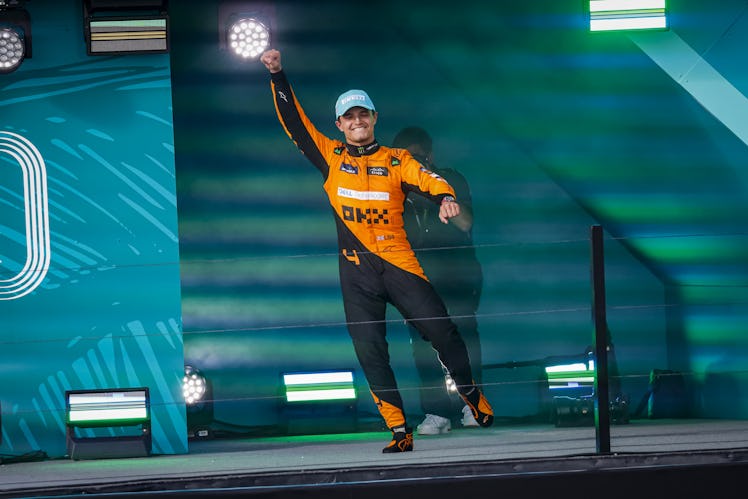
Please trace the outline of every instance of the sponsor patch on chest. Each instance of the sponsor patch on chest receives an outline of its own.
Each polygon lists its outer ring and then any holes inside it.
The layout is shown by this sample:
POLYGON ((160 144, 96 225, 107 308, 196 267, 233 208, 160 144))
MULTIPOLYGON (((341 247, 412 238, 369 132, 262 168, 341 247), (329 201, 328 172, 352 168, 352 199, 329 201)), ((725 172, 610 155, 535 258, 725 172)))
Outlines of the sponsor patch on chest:
POLYGON ((380 166, 369 166, 368 168, 367 166, 367 171, 368 175, 373 176, 388 176, 389 174, 388 170, 386 167, 380 166))
POLYGON ((358 174, 359 171, 358 166, 353 165, 345 163, 341 163, 340 170, 347 173, 352 174, 358 174))

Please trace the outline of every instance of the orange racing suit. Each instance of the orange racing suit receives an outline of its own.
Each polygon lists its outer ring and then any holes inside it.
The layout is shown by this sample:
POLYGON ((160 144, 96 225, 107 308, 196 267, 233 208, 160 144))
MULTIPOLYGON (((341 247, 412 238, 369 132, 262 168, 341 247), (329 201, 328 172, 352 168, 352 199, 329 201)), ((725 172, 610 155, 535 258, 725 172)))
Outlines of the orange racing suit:
POLYGON ((311 123, 298 102, 284 72, 270 73, 277 116, 289 137, 322 174, 324 181, 323 185, 334 213, 338 233, 340 279, 347 324, 357 356, 376 404, 388 427, 392 429, 406 424, 403 405, 390 364, 385 324, 386 303, 390 303, 429 340, 461 391, 471 389, 473 384, 467 350, 441 299, 427 279, 408 241, 403 222, 404 201, 409 191, 422 195, 438 204, 447 196, 454 196, 454 191, 444 179, 423 167, 407 150, 380 146, 376 141, 366 146, 354 146, 326 137, 311 123))

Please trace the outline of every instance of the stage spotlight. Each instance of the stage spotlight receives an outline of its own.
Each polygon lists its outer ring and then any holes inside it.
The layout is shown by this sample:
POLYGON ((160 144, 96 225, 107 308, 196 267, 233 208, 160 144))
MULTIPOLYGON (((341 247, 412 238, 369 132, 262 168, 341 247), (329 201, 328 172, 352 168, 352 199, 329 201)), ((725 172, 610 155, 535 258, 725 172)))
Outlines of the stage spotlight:
POLYGON ((218 29, 220 36, 220 48, 227 50, 240 59, 256 59, 266 50, 270 48, 271 38, 271 33, 274 28, 274 9, 272 5, 259 2, 224 2, 219 8, 219 24, 218 29))
POLYGON ((252 18, 243 18, 235 21, 229 29, 228 35, 229 39, 229 45, 233 53, 245 59, 249 58, 254 59, 256 58, 269 48, 269 29, 259 21, 252 18))
POLYGON ((590 31, 640 30, 653 29, 667 29, 666 6, 666 0, 590 0, 589 4, 590 14, 590 31))
POLYGON ((65 392, 67 429, 66 433, 67 451, 70 458, 75 460, 86 459, 133 457, 143 457, 151 454, 150 404, 148 388, 123 389, 72 390, 65 392))
POLYGON ((212 396, 212 386, 210 381, 196 368, 187 364, 183 378, 183 394, 186 404, 187 424, 189 437, 205 438, 209 437, 211 432, 210 427, 214 417, 214 412, 212 396))
POLYGON ((32 37, 30 17, 28 13, 23 7, 25 2, 18 0, 0 0, 0 73, 10 73, 18 69, 24 60, 32 58, 32 37))
POLYGON ((357 396, 354 381, 354 373, 350 370, 341 370, 337 371, 282 373, 283 386, 285 391, 284 403, 281 408, 281 420, 288 434, 342 433, 355 431, 357 426, 357 396))
POLYGON ((203 399, 206 393, 206 380, 199 370, 188 365, 189 366, 185 366, 185 373, 183 379, 183 393, 186 404, 191 406, 196 404, 203 399))
POLYGON ((83 0, 84 31, 88 55, 101 55, 145 53, 165 53, 169 51, 169 25, 167 0, 83 0))

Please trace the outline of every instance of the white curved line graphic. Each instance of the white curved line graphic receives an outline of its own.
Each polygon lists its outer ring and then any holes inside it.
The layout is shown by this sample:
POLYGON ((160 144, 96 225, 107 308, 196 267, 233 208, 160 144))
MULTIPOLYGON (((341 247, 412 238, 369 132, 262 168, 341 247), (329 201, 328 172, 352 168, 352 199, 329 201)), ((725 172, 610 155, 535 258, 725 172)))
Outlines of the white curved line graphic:
POLYGON ((17 162, 23 173, 25 219, 26 227, 26 262, 20 272, 12 278, 0 280, 0 300, 8 300, 17 299, 30 293, 41 284, 48 271, 51 256, 50 248, 47 183, 46 168, 43 158, 37 148, 23 136, 8 131, 0 131, 0 154, 7 154, 17 162))

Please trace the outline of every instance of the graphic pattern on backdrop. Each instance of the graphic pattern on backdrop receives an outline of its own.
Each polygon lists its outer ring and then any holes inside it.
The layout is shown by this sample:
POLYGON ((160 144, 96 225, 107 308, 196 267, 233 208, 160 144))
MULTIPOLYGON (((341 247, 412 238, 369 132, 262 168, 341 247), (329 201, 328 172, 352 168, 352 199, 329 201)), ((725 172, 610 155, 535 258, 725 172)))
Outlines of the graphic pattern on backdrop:
POLYGON ((184 453, 187 449, 185 410, 180 387, 184 370, 170 62, 168 54, 89 57, 81 38, 79 9, 66 2, 38 1, 28 6, 34 19, 34 58, 0 82, 0 251, 0 286, 23 281, 12 299, 0 300, 0 369, 6 382, 0 388, 2 415, 1 453, 19 455, 38 449, 55 458, 65 454, 65 391, 149 387, 154 453, 184 453), (46 189, 42 188, 42 169, 46 170, 46 189))
POLYGON ((24 265, 16 275, 9 279, 0 279, 0 300, 17 299, 30 293, 41 284, 48 270, 50 255, 49 226, 46 167, 43 158, 37 148, 27 139, 20 135, 8 132, 0 132, 0 153, 5 153, 18 163, 22 170, 24 179, 23 192, 26 238, 26 257, 24 265))

